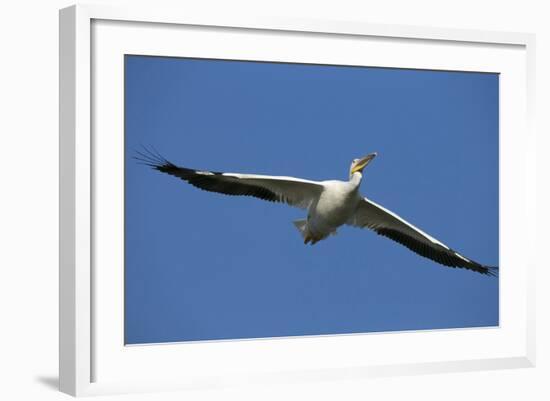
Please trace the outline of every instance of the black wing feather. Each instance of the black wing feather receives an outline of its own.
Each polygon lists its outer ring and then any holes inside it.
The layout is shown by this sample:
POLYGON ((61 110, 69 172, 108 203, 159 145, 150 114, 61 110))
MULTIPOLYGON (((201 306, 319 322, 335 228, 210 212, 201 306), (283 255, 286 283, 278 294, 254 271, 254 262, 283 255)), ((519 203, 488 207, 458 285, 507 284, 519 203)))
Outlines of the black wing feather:
POLYGON ((179 178, 200 189, 223 194, 237 196, 252 196, 264 200, 274 202, 288 202, 284 197, 264 187, 245 182, 237 177, 224 175, 222 172, 204 171, 187 168, 178 166, 167 160, 159 154, 145 148, 143 151, 136 151, 135 159, 151 167, 156 170, 179 178))
POLYGON ((497 276, 498 268, 496 267, 482 265, 470 259, 467 261, 457 256, 453 249, 448 249, 436 244, 429 246, 419 241, 414 238, 394 229, 380 227, 373 230, 378 234, 393 240, 406 247, 412 251, 422 256, 449 267, 455 267, 467 269, 491 276, 497 276))
POLYGON ((374 231, 378 234, 386 237, 406 247, 410 250, 422 256, 448 267, 458 268, 462 268, 478 272, 486 275, 497 276, 498 268, 490 266, 483 265, 463 256, 457 252, 431 237, 393 213, 365 197, 360 204, 354 216, 348 223, 349 224, 363 228, 368 228, 374 231))

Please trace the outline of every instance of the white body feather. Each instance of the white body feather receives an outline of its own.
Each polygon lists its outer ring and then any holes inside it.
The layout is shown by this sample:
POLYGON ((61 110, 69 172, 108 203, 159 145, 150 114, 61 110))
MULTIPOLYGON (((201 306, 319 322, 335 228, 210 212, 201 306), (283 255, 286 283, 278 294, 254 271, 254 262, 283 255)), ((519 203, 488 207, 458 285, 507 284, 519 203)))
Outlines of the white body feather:
POLYGON ((335 234, 338 227, 346 223, 354 215, 361 198, 358 191, 358 187, 360 182, 360 173, 355 173, 351 180, 348 182, 332 180, 322 182, 323 190, 320 195, 311 205, 308 211, 307 224, 302 233, 306 242, 309 238, 313 244, 327 237, 331 234, 335 234))

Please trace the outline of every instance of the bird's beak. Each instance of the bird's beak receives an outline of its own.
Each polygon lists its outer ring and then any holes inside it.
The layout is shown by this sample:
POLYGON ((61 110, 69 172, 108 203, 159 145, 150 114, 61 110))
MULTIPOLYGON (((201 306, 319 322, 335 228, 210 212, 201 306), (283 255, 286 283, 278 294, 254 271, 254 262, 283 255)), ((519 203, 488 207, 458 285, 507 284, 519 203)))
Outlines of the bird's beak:
POLYGON ((357 163, 353 168, 351 173, 360 172, 377 156, 377 155, 376 151, 360 159, 357 163))

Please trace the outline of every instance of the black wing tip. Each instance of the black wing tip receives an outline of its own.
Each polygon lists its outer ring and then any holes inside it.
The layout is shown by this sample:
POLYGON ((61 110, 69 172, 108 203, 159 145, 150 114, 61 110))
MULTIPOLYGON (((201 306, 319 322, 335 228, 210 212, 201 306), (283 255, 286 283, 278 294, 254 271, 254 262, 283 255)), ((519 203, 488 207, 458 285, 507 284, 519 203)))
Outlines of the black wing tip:
POLYGON ((498 277, 499 275, 499 270, 498 266, 483 266, 484 270, 482 273, 489 276, 494 277, 498 277))
POLYGON ((133 159, 144 165, 148 166, 156 170, 163 172, 167 172, 174 168, 178 168, 173 163, 169 161, 165 158, 152 146, 148 147, 141 145, 141 150, 134 150, 133 159))
POLYGON ((498 266, 488 266, 482 265, 472 261, 472 264, 452 264, 447 266, 455 268, 463 269, 475 272, 482 274, 486 276, 494 277, 498 277, 499 270, 498 266))

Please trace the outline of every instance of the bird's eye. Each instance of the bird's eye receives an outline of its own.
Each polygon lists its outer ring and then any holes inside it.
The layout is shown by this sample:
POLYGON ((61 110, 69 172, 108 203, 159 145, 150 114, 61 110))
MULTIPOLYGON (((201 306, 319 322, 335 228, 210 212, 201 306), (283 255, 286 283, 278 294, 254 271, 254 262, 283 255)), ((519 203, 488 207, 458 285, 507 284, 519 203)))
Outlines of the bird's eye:
POLYGON ((353 161, 355 164, 358 160, 359 159, 354 159, 353 161))

